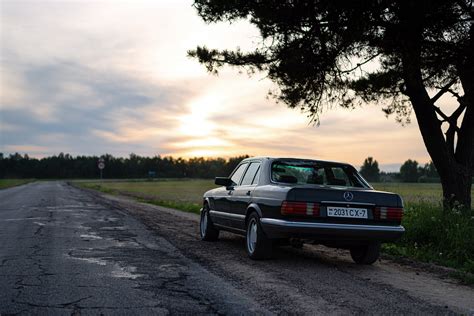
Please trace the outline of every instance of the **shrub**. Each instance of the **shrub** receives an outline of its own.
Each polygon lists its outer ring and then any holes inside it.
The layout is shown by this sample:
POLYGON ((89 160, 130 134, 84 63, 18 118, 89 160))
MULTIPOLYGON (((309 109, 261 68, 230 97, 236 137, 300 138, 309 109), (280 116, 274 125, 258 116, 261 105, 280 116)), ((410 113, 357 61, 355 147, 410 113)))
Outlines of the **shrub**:
POLYGON ((464 214, 457 210, 444 213, 441 205, 437 206, 431 203, 422 202, 408 204, 405 208, 405 214, 402 224, 405 226, 406 232, 401 240, 391 245, 387 245, 386 250, 392 253, 416 258, 424 261, 437 263, 456 268, 458 268, 470 273, 474 273, 474 213, 468 214, 464 214))

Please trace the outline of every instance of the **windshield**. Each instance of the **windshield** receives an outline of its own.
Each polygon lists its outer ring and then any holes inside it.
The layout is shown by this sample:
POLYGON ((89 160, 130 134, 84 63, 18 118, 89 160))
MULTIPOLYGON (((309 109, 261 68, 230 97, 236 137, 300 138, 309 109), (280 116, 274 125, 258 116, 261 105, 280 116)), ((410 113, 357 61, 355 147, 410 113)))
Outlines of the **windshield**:
POLYGON ((277 161, 273 162, 271 172, 271 177, 273 181, 277 182, 299 184, 312 184, 336 186, 351 187, 370 187, 362 177, 357 172, 353 167, 349 165, 325 162, 302 160, 300 161, 296 160, 294 161, 277 161))

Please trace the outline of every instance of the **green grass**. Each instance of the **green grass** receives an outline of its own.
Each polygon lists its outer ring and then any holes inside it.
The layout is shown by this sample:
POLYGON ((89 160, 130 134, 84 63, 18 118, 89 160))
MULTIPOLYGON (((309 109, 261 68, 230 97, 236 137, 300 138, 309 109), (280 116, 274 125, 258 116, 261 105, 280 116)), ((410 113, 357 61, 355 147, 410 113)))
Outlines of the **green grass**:
POLYGON ((0 179, 0 189, 3 189, 20 185, 28 183, 34 181, 34 179, 0 179))
MULTIPOLYGON (((442 198, 442 191, 441 184, 437 183, 372 183, 375 189, 383 191, 387 191, 392 192, 399 194, 403 198, 404 202, 408 204, 413 203, 425 203, 437 205, 439 204, 442 198)), ((474 192, 474 186, 471 192, 471 197, 474 192)))
POLYGON ((440 205, 424 202, 412 202, 406 204, 404 218, 402 223, 406 231, 402 239, 394 243, 385 244, 383 248, 385 252, 397 256, 412 258, 424 262, 433 263, 457 269, 458 270, 454 275, 465 283, 474 284, 474 211, 470 214, 464 214, 455 210, 444 214, 440 205))
POLYGON ((199 179, 187 180, 164 180, 154 181, 133 181, 129 182, 121 181, 114 182, 108 181, 100 182, 96 181, 92 182, 74 182, 78 185, 82 187, 98 190, 106 193, 127 195, 134 197, 140 201, 162 206, 178 209, 189 212, 198 213, 202 205, 202 197, 204 192, 215 187, 213 180, 203 180, 199 179))
MULTIPOLYGON (((474 284, 474 213, 467 215, 454 211, 448 214, 442 213, 441 202, 442 190, 440 184, 420 183, 375 183, 374 187, 379 190, 390 191, 400 194, 405 202, 405 214, 402 224, 406 227, 406 232, 402 239, 395 243, 384 244, 383 251, 397 257, 406 257, 425 262, 437 264, 457 269, 453 276, 461 280, 465 283, 474 284)), ((80 186, 108 193, 132 196, 140 201, 190 212, 198 213, 202 203, 202 196, 204 192, 215 187, 213 180, 171 180, 161 179, 157 181, 135 181, 74 182, 80 186)))

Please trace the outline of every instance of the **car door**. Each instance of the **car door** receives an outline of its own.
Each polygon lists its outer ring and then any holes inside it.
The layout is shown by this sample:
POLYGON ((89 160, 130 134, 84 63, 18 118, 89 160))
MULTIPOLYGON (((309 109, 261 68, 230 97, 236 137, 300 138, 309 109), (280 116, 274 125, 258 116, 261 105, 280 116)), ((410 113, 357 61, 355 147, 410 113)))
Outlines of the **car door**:
POLYGON ((230 177, 233 184, 225 189, 226 191, 224 195, 220 198, 218 203, 219 207, 219 211, 213 214, 215 218, 214 221, 218 224, 230 227, 233 227, 232 222, 233 224, 232 216, 229 205, 234 194, 235 188, 239 186, 241 180, 249 164, 245 162, 236 167, 230 177))
POLYGON ((229 200, 229 211, 228 211, 231 215, 231 223, 232 227, 239 229, 245 229, 245 218, 247 207, 250 204, 252 192, 257 184, 259 175, 260 165, 260 161, 250 162, 250 163, 239 185, 234 187, 233 192, 229 200))
POLYGON ((212 210, 220 212, 226 212, 227 210, 227 198, 228 192, 227 188, 223 187, 218 187, 214 192, 212 196, 212 210))

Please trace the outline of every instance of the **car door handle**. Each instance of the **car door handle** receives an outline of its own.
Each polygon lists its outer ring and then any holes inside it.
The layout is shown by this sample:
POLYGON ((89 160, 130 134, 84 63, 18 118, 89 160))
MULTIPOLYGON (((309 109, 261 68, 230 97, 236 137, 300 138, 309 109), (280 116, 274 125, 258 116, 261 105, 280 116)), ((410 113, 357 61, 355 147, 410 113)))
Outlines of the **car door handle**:
POLYGON ((228 190, 228 195, 232 195, 233 193, 234 192, 230 190, 229 192, 228 190))
POLYGON ((249 196, 250 196, 251 192, 252 191, 247 191, 246 195, 249 196))

